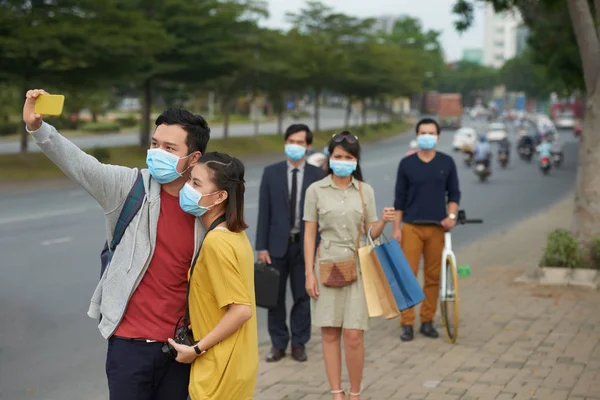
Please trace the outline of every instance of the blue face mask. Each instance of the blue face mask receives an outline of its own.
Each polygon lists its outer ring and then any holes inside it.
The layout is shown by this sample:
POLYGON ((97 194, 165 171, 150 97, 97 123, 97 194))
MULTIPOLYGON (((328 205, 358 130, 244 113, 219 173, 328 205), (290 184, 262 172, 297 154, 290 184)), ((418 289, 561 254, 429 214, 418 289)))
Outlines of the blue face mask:
MULTIPOLYGON (((183 175, 177 171, 177 165, 180 159, 179 157, 164 150, 160 149, 149 149, 147 153, 147 158, 146 160, 149 171, 153 178, 161 184, 166 184, 174 181, 183 175)), ((185 158, 190 156, 186 156, 185 158)))
POLYGON ((294 161, 298 161, 300 160, 305 156, 306 152, 306 148, 302 146, 295 144, 286 144, 285 147, 285 153, 288 158, 294 161))
POLYGON ((436 145, 437 143, 437 135, 429 134, 422 134, 417 136, 417 143, 420 148, 424 150, 429 150, 433 149, 436 145))
POLYGON ((199 192, 192 187, 189 183, 186 183, 180 191, 179 196, 179 200, 180 206, 182 210, 195 216, 199 217, 203 215, 213 206, 208 207, 200 206, 199 203, 203 196, 210 196, 215 194, 219 192, 216 192, 204 195, 199 192))
POLYGON ((355 171, 357 167, 357 161, 349 161, 337 160, 329 159, 329 165, 334 174, 340 177, 347 177, 351 175, 355 171))

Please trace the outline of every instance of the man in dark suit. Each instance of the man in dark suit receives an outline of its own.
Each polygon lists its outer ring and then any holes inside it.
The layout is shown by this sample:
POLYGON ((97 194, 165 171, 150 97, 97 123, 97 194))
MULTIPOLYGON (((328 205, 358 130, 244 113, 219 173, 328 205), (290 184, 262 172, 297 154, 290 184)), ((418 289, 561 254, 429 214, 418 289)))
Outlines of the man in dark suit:
POLYGON ((292 356, 296 361, 307 361, 305 345, 310 338, 311 326, 309 297, 305 288, 305 269, 303 251, 303 240, 304 228, 302 223, 304 204, 304 197, 307 187, 324 177, 322 170, 305 162, 306 152, 312 143, 313 135, 308 126, 301 124, 293 124, 285 132, 285 148, 286 160, 266 167, 262 176, 259 199, 259 209, 256 239, 259 263, 273 264, 281 273, 278 307, 268 311, 268 326, 272 344, 272 348, 267 358, 267 362, 276 362, 284 357, 291 337, 287 324, 286 308, 285 304, 287 281, 289 275, 294 304, 290 315, 292 356))

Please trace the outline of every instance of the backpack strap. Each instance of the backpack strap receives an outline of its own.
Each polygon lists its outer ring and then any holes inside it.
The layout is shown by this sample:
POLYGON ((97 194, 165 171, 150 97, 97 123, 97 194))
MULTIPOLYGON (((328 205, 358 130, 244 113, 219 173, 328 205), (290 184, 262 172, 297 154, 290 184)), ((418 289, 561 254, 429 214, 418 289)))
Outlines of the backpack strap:
POLYGON ((126 198, 124 205, 119 216, 114 230, 112 239, 109 246, 109 250, 113 252, 119 244, 123 236, 125 231, 141 207, 146 193, 141 172, 139 172, 135 182, 126 198))

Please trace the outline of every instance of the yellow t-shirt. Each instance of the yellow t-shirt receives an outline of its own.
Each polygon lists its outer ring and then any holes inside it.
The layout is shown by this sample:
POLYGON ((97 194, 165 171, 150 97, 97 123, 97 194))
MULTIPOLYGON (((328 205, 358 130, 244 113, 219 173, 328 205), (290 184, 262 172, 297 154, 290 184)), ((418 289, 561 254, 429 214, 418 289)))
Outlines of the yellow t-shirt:
POLYGON ((236 332, 210 349, 192 364, 189 391, 192 400, 252 400, 258 368, 258 339, 254 284, 254 254, 247 236, 244 232, 236 233, 217 228, 206 235, 190 283, 190 317, 195 340, 199 340, 211 331, 221 320, 230 304, 243 304, 252 306, 252 317, 236 332))

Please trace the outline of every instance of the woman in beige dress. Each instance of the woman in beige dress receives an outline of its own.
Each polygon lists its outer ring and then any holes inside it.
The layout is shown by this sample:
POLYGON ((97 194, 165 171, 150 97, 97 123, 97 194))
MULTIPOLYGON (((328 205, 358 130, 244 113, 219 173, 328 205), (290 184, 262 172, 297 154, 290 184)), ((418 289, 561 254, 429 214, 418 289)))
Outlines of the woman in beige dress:
POLYGON ((321 327, 323 352, 327 375, 334 400, 346 400, 345 392, 341 387, 341 340, 343 335, 346 362, 350 383, 350 400, 359 400, 360 396, 364 362, 364 332, 368 327, 368 314, 357 252, 357 243, 365 244, 365 233, 371 229, 371 236, 375 238, 380 236, 387 222, 393 221, 395 213, 393 208, 385 208, 381 220, 377 215, 373 188, 363 181, 360 165, 360 147, 357 137, 345 131, 333 136, 329 144, 329 174, 323 179, 312 184, 306 191, 304 214, 305 227, 304 248, 306 271, 306 289, 311 298, 311 316, 313 325, 321 327), (354 260, 356 265, 356 280, 341 287, 325 286, 321 280, 319 264, 324 267, 327 263, 354 260), (316 247, 317 228, 321 238, 318 250, 316 247))

